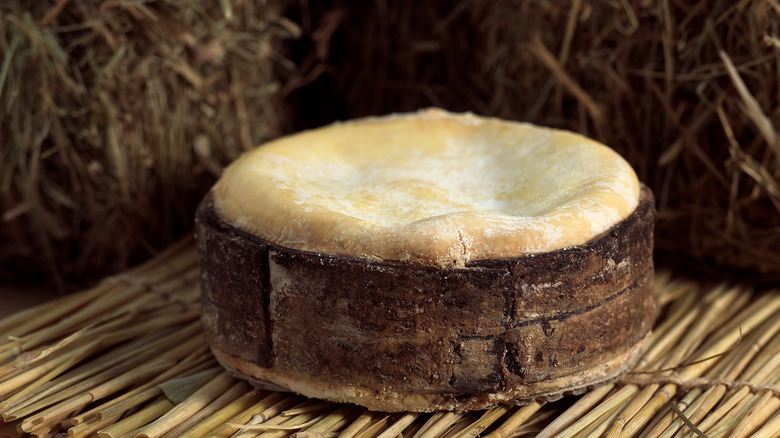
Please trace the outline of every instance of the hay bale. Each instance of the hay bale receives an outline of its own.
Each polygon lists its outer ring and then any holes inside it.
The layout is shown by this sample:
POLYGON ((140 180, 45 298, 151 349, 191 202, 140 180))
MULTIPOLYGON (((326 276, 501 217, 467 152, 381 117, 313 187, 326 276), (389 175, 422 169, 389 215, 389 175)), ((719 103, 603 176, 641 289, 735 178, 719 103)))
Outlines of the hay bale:
POLYGON ((191 230, 193 208, 223 166, 243 151, 285 131, 289 112, 279 98, 280 81, 294 66, 279 52, 283 40, 297 37, 300 29, 282 15, 290 0, 270 0, 260 5, 250 0, 208 2, 195 0, 111 1, 64 0, 41 2, 13 0, 0 3, 0 156, 0 211, 0 271, 7 276, 42 276, 56 279, 60 285, 92 279, 125 268, 191 230))
MULTIPOLYGON (((316 124, 336 116, 342 118, 409 110, 432 105, 576 130, 613 146, 635 166, 642 180, 651 185, 658 199, 657 248, 662 251, 661 264, 669 257, 692 259, 698 264, 764 274, 763 279, 780 278, 780 142, 775 128, 780 120, 780 5, 772 0, 718 0, 706 2, 610 1, 589 2, 554 0, 527 2, 523 0, 436 2, 400 1, 316 3, 315 22, 327 23, 339 16, 339 27, 323 61, 333 65, 334 74, 315 83, 308 93, 334 103, 323 112, 308 115, 316 124)), ((315 47, 329 42, 313 34, 312 43, 315 47)))

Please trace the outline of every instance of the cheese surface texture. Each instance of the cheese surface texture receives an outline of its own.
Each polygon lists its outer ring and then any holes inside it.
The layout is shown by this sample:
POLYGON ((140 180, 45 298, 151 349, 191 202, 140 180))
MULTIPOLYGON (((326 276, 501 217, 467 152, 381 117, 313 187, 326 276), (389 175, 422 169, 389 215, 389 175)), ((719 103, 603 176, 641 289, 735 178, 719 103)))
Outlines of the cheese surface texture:
POLYGON ((524 256, 580 245, 601 234, 631 214, 638 204, 640 187, 636 174, 627 162, 610 148, 578 134, 520 123, 431 109, 414 113, 353 120, 280 138, 244 154, 227 168, 214 189, 215 210, 226 221, 243 230, 280 245, 301 250, 379 260, 405 261, 439 267, 464 266, 470 261, 524 256))

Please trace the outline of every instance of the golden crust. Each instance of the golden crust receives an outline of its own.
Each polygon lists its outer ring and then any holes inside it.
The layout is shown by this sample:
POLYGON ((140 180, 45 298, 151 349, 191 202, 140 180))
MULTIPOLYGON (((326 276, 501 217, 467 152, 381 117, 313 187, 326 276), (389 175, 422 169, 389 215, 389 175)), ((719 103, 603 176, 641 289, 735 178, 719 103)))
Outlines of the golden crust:
POLYGON ((357 120, 281 138, 246 154, 228 167, 214 190, 215 207, 224 219, 238 228, 284 246, 307 251, 352 256, 368 259, 404 261, 435 266, 463 266, 470 261, 514 257, 551 251, 583 244, 626 218, 637 207, 640 186, 633 170, 618 154, 603 145, 573 133, 466 114, 453 114, 434 109, 415 113, 357 120))

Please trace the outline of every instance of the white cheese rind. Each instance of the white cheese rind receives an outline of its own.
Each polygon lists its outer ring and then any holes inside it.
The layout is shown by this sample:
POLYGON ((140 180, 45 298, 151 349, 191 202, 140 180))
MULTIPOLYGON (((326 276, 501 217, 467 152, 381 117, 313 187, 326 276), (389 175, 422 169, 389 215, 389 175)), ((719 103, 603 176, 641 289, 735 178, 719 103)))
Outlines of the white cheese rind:
POLYGON ((405 261, 443 267, 484 259, 516 257, 580 245, 612 227, 632 213, 638 204, 640 187, 635 172, 625 160, 608 147, 578 134, 526 124, 432 109, 415 113, 354 120, 284 137, 246 153, 228 167, 215 187, 215 207, 223 219, 243 230, 283 246, 303 250, 373 259, 405 261))

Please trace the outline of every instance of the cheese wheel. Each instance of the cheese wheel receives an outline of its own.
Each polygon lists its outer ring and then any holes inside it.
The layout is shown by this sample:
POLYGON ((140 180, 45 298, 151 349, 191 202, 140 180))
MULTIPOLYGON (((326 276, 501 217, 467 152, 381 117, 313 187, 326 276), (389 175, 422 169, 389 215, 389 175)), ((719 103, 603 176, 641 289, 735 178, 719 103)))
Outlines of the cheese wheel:
POLYGON ((652 242, 655 210, 651 190, 639 183, 631 167, 612 149, 574 133, 465 114, 435 110, 350 121, 285 137, 252 150, 233 163, 202 202, 196 216, 196 232, 202 270, 203 331, 216 357, 230 372, 266 389, 291 391, 332 401, 355 403, 380 411, 474 410, 509 401, 553 400, 616 377, 634 362, 654 321, 652 242))

